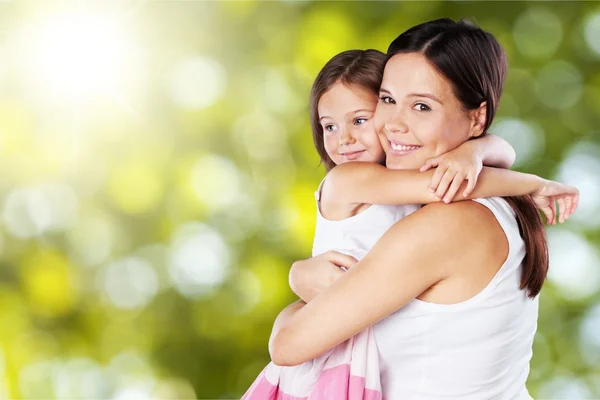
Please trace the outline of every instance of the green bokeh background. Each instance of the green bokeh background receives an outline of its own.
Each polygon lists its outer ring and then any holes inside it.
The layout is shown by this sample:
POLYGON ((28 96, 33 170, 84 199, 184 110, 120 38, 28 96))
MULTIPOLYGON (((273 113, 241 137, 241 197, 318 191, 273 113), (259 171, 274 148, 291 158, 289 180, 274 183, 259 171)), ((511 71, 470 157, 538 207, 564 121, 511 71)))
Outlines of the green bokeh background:
POLYGON ((267 341, 274 317, 294 299, 286 279, 291 262, 310 255, 315 215, 313 192, 324 173, 312 144, 308 120, 308 96, 312 80, 325 62, 340 51, 355 48, 386 49, 390 41, 410 26, 439 17, 470 17, 497 37, 509 56, 510 70, 505 92, 492 131, 510 140, 518 153, 515 168, 579 186, 582 197, 579 212, 565 225, 548 228, 551 251, 551 273, 541 296, 540 315, 528 387, 534 398, 600 398, 600 215, 597 211, 600 181, 600 3, 591 2, 354 2, 260 1, 227 2, 175 1, 1 1, 0 5, 0 398, 70 399, 239 398, 268 361, 267 341), (91 23, 98 15, 113 22, 108 28, 91 23))

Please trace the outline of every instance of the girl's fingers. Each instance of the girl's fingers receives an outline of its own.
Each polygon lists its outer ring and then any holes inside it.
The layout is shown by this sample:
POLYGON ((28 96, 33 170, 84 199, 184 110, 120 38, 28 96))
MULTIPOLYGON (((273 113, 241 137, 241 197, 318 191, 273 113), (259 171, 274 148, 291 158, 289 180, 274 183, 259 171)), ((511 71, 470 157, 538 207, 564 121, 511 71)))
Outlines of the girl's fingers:
POLYGON ((468 182, 468 184, 463 194, 464 197, 468 197, 473 191, 475 187, 477 181, 477 177, 473 177, 472 174, 469 174, 467 178, 468 182))
POLYGON ((566 203, 565 210, 565 220, 566 220, 570 217, 572 209, 573 201, 573 200, 572 196, 567 196, 565 199, 565 205, 566 203))
POLYGON ((421 172, 424 172, 438 165, 437 157, 426 161, 425 163, 420 169, 421 172))
POLYGON ((548 207, 542 207, 541 210, 544 214, 545 215, 547 224, 550 225, 553 217, 552 216, 552 212, 550 208, 548 207))
POLYGON ((551 210, 552 216, 552 220, 551 224, 554 225, 556 224, 556 206, 555 201, 553 197, 550 197, 549 207, 551 210))
POLYGON ((327 254, 326 259, 334 264, 338 266, 347 268, 348 269, 358 262, 354 257, 341 253, 334 251, 330 251, 325 254, 327 254))
POLYGON ((562 197, 557 199, 558 209, 559 216, 558 220, 560 223, 564 223, 565 219, 566 208, 565 199, 562 197))
POLYGON ((439 184, 447 170, 448 167, 445 165, 439 165, 436 169, 431 182, 430 186, 430 190, 431 192, 435 192, 438 188, 439 184))
POLYGON ((449 189, 444 196, 444 202, 447 203, 451 202, 458 191, 464 180, 463 176, 459 174, 457 174, 454 178, 451 185, 449 189))
POLYGON ((443 199, 445 194, 447 191, 454 178, 455 174, 451 171, 448 170, 444 175, 439 184, 435 193, 437 199, 443 199))

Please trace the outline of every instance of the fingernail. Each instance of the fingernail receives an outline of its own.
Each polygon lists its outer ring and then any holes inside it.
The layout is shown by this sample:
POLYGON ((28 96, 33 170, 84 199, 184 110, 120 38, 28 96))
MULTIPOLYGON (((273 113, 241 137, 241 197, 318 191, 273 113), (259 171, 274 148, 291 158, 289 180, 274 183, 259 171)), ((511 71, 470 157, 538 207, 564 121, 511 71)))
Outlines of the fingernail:
POLYGON ((449 203, 450 201, 450 199, 446 198, 444 200, 445 203, 449 203))

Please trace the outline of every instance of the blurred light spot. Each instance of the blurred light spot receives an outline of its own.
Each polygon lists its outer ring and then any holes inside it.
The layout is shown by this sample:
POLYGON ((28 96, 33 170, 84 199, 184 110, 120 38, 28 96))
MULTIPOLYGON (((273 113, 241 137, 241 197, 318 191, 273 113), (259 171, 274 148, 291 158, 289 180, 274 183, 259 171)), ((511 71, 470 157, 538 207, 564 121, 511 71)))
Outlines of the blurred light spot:
POLYGON ((194 399, 198 398, 192 385, 184 380, 175 378, 170 378, 159 381, 153 393, 153 399, 194 399))
POLYGON ((587 227, 598 227, 600 224, 600 214, 598 211, 598 198, 600 198, 600 180, 597 179, 600 174, 600 147, 592 142, 582 141, 573 146, 569 151, 565 158, 555 179, 561 182, 569 184, 578 188, 580 192, 580 199, 577 211, 570 217, 570 221, 576 222, 587 227))
POLYGON ((271 161, 291 156, 287 144, 287 133, 284 125, 267 113, 258 112, 243 116, 236 122, 233 130, 232 139, 236 147, 242 144, 244 148, 253 159, 264 162, 271 161))
POLYGON ((241 242, 245 240, 255 232, 262 224, 260 206, 256 197, 252 197, 246 194, 244 194, 239 197, 235 206, 230 208, 227 214, 223 213, 210 220, 212 225, 226 237, 228 242, 241 242))
POLYGON ((285 261, 270 254, 264 254, 259 257, 252 258, 248 263, 248 270, 252 272, 259 281, 260 287, 264 289, 260 291, 260 302, 257 306, 255 312, 270 311, 280 309, 280 305, 285 302, 289 295, 289 286, 288 281, 290 265, 285 261))
POLYGON ((352 20, 349 14, 347 14, 341 9, 337 7, 333 8, 320 7, 311 9, 310 12, 304 14, 299 35, 300 46, 295 52, 296 56, 300 59, 300 65, 308 71, 312 76, 316 76, 320 68, 332 57, 342 51, 352 48, 357 41, 357 31, 355 28, 356 22, 352 20))
POLYGON ((81 217, 75 227, 68 232, 71 252, 72 256, 78 261, 78 265, 86 267, 96 266, 105 262, 110 256, 114 238, 114 228, 109 220, 106 216, 99 215, 95 216, 90 215, 86 215, 81 217))
POLYGON ((537 7, 532 7, 523 12, 516 20, 513 30, 514 40, 521 53, 531 58, 539 58, 548 57, 554 54, 560 44, 562 37, 562 28, 560 19, 552 12, 545 8, 537 7))
POLYGON ((224 70, 218 62, 210 58, 197 56, 180 62, 174 69, 171 79, 171 95, 175 102, 185 108, 194 110, 205 108, 215 103, 222 95, 225 89, 226 83, 226 74, 224 70))
POLYGON ((94 361, 84 358, 80 358, 71 360, 58 367, 53 377, 55 398, 60 399, 87 399, 91 400, 98 399, 109 398, 111 391, 107 377, 103 370, 94 361))
POLYGON ((22 263, 22 278, 24 282, 25 290, 35 311, 39 312, 47 316, 53 317, 65 314, 71 310, 77 298, 77 294, 72 285, 70 273, 71 267, 64 255, 52 250, 40 251, 28 256, 22 263))
POLYGON ((230 257, 230 251, 221 236, 207 225, 196 223, 192 223, 182 226, 176 233, 170 250, 169 265, 170 279, 181 294, 188 297, 195 298, 205 295, 209 295, 213 289, 222 284, 226 277, 228 272, 230 257))
POLYGON ((76 94, 87 92, 104 92, 110 94, 112 89, 120 88, 139 73, 139 68, 133 68, 138 63, 140 48, 135 45, 131 37, 122 28, 127 25, 106 15, 71 11, 45 15, 41 21, 36 21, 36 24, 25 28, 22 34, 24 42, 18 44, 29 51, 26 55, 26 74, 30 79, 34 79, 42 85, 51 85, 52 101, 61 93, 76 94))
POLYGON ((590 15, 585 23, 584 34, 585 40, 590 49, 592 49, 596 54, 600 56, 600 12, 590 15))
POLYGON ((156 274, 153 268, 145 261, 138 258, 130 257, 111 263, 106 269, 104 279, 104 287, 107 294, 113 304, 119 308, 130 309, 138 308, 146 306, 153 298, 156 294, 158 289, 158 283, 156 274))
POLYGON ((23 365, 42 360, 51 358, 60 355, 61 350, 59 342, 49 330, 43 331, 35 328, 23 332, 17 339, 11 342, 10 356, 12 365, 23 365))
POLYGON ((548 236, 550 259, 550 265, 547 278, 558 288, 561 295, 568 299, 575 300, 584 299, 597 293, 600 288, 600 258, 594 247, 583 237, 575 233, 562 228, 556 228, 548 231, 548 236))
POLYGON ((195 193, 199 200, 214 211, 232 206, 236 201, 240 195, 240 191, 242 180, 238 170, 235 165, 230 159, 213 155, 207 155, 196 161, 192 168, 190 178, 190 182, 195 193))
POLYGON ((553 399, 561 400, 570 399, 577 399, 592 398, 592 394, 586 384, 580 379, 568 377, 554 377, 548 381, 544 382, 538 390, 536 398, 548 400, 553 399))
POLYGON ((131 382, 147 381, 152 375, 152 371, 145 358, 140 355, 137 351, 131 350, 127 350, 118 354, 112 358, 107 368, 108 372, 113 375, 118 386, 124 386, 131 382))
POLYGON ((149 244, 135 251, 135 256, 143 260, 155 270, 158 280, 158 293, 170 287, 169 274, 167 265, 168 253, 168 248, 165 244, 159 243, 157 244, 149 244))
POLYGON ((600 304, 598 304, 587 311, 583 321, 580 326, 580 336, 579 347, 582 358, 591 366, 595 366, 600 365, 600 330, 598 329, 600 326, 600 304))
POLYGON ((159 175, 159 171, 151 164, 151 160, 149 159, 141 159, 131 160, 114 168, 109 175, 107 186, 108 193, 113 201, 122 211, 132 214, 140 214, 150 211, 156 207, 163 195, 163 181, 159 175))
POLYGON ((306 105, 304 103, 299 97, 294 90, 291 89, 284 77, 279 71, 273 69, 268 71, 265 82, 265 98, 267 107, 271 110, 282 112, 291 113, 295 110, 297 111, 306 105))
POLYGON ((236 273, 233 284, 233 289, 236 295, 236 305, 233 311, 238 314, 244 314, 249 312, 261 301, 261 282, 254 272, 246 269, 239 269, 236 273))
POLYGON ((537 82, 540 101, 549 107, 556 109, 563 109, 573 106, 581 98, 583 91, 583 77, 580 71, 573 65, 565 61, 557 60, 549 63, 539 71, 537 82))
MULTIPOLYGON (((504 92, 510 95, 511 100, 513 100, 518 108, 518 112, 524 114, 528 112, 536 105, 538 101, 536 81, 532 74, 527 70, 515 68, 509 68, 504 92)), ((500 105, 502 107, 505 100, 503 95, 500 105)), ((512 114, 513 117, 519 114, 512 114)))
POLYGON ((527 163, 538 155, 543 151, 545 144, 543 132, 539 125, 516 119, 499 119, 495 121, 490 129, 491 132, 507 140, 513 147, 516 153, 516 159, 513 168, 527 163))
POLYGON ((32 187, 16 189, 9 194, 5 202, 2 217, 8 232, 12 235, 19 238, 29 238, 49 232, 58 232, 69 228, 77 216, 79 205, 75 192, 67 185, 62 183, 45 183, 32 187))
POLYGON ((53 378, 59 367, 59 361, 43 361, 28 365, 21 369, 19 373, 19 387, 22 398, 29 399, 47 399, 50 393, 53 393, 53 378))
POLYGON ((148 385, 135 384, 121 389, 114 395, 113 400, 154 400, 151 394, 153 388, 149 388, 148 385))

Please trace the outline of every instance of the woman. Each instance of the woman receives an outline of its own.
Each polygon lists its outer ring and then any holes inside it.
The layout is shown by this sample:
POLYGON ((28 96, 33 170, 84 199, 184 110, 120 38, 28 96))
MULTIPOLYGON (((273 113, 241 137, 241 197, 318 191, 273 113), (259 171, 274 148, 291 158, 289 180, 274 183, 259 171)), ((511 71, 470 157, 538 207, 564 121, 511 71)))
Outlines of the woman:
MULTIPOLYGON (((314 271, 334 268, 332 256, 351 269, 308 304, 297 302, 285 309, 277 319, 270 342, 271 358, 278 365, 296 365, 319 355, 373 324, 381 360, 384 398, 529 398, 525 385, 537 319, 538 296, 548 268, 547 247, 542 223, 530 198, 507 199, 491 198, 456 203, 428 205, 393 225, 362 260, 352 267, 348 258, 327 254, 294 266, 298 273, 314 277, 314 271)), ((375 121, 386 156, 387 167, 394 169, 418 169, 426 160, 454 149, 468 140, 485 134, 493 119, 503 87, 506 68, 505 54, 493 37, 470 23, 442 19, 417 26, 400 35, 389 48, 375 121)))

